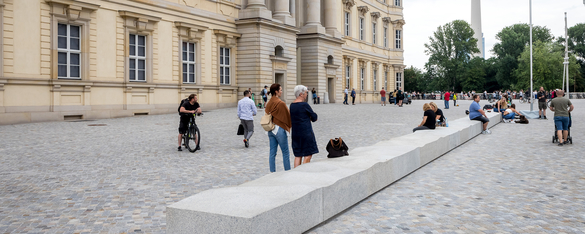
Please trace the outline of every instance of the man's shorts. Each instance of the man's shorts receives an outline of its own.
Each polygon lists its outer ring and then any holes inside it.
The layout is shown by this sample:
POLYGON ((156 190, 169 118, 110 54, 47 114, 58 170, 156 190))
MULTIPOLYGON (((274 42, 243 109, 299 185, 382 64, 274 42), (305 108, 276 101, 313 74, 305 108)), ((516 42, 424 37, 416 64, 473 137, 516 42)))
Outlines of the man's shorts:
POLYGON ((181 116, 178 130, 180 134, 185 134, 187 132, 190 119, 190 117, 188 116, 181 116))
POLYGON ((555 116, 554 119, 555 124, 556 128, 558 131, 563 130, 568 130, 569 124, 569 117, 559 116, 555 116))
POLYGON ((483 123, 489 122, 489 119, 483 116, 478 116, 480 117, 477 117, 471 120, 481 121, 483 123))
POLYGON ((386 101, 386 97, 381 97, 381 101, 384 102, 386 101))
POLYGON ((547 106, 546 102, 538 102, 539 110, 544 110, 548 107, 547 106))

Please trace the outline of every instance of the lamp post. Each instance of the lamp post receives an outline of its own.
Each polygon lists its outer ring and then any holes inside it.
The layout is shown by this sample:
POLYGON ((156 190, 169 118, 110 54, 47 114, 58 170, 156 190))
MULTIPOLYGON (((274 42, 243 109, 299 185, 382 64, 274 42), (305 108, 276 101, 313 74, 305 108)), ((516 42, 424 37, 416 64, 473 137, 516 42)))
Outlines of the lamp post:
POLYGON ((533 89, 533 60, 532 37, 532 26, 533 28, 532 21, 532 0, 529 0, 530 24, 530 97, 531 103, 530 110, 532 113, 533 109, 534 100, 533 89))

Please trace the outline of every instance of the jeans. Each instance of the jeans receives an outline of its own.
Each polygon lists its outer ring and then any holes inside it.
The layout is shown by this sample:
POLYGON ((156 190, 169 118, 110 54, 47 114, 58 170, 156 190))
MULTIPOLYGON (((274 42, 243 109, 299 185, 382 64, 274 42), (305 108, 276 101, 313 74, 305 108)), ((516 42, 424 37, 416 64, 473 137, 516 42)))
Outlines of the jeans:
POLYGON ((268 131, 268 135, 270 142, 270 149, 269 162, 270 172, 276 172, 275 165, 275 159, 277 152, 278 146, 280 146, 283 156, 283 162, 285 171, 290 170, 290 166, 288 141, 286 132, 283 128, 279 128, 279 129, 276 135, 271 132, 273 131, 268 131))
POLYGON ((564 130, 568 130, 569 126, 569 121, 570 123, 569 117, 561 116, 555 116, 554 119, 555 125, 557 130, 559 131, 564 130))
POLYGON ((348 96, 346 93, 344 96, 344 100, 343 104, 348 104, 348 96))
POLYGON ((504 119, 514 119, 515 117, 515 113, 513 112, 511 113, 510 113, 506 115, 503 116, 504 119))
POLYGON ((445 105, 445 109, 448 109, 449 107, 449 101, 447 100, 444 101, 445 105))
POLYGON ((418 130, 433 130, 426 126, 420 126, 415 128, 414 127, 413 132, 416 132, 418 130))

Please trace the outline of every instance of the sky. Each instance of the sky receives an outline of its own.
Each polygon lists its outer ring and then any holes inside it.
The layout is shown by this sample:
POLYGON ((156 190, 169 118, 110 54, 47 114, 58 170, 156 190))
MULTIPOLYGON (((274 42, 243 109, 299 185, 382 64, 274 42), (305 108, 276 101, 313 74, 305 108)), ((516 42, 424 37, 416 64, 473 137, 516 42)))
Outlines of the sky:
MULTIPOLYGON (((422 69, 428 60, 425 50, 424 44, 429 42, 429 37, 441 26, 454 20, 464 20, 471 24, 471 0, 403 0, 403 11, 405 23, 403 27, 404 63, 407 67, 413 66, 422 69)), ((505 27, 518 23, 529 23, 529 0, 482 0, 481 5, 482 15, 482 29, 485 40, 485 59, 495 56, 491 51, 494 44, 499 41, 494 36, 505 27)), ((583 0, 532 0, 532 19, 533 25, 546 26, 555 37, 564 36, 565 19, 564 13, 567 12, 567 24, 569 28, 578 23, 585 23, 585 5, 583 0)))

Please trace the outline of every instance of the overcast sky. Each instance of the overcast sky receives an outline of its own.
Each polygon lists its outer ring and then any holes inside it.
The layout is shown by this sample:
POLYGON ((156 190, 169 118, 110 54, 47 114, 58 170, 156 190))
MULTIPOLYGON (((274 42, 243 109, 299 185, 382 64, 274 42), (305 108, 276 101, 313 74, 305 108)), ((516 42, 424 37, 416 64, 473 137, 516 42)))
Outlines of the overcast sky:
MULTIPOLYGON (((422 69, 428 60, 425 50, 424 44, 429 42, 429 38, 438 27, 454 20, 462 19, 471 24, 471 0, 404 0, 404 18, 406 23, 404 27, 404 64, 409 67, 413 66, 422 69)), ((483 0, 481 4, 482 16, 482 29, 485 40, 486 59, 493 56, 491 50, 497 41, 495 35, 505 27, 518 23, 529 23, 529 0, 483 0)), ((567 12, 567 22, 569 28, 578 23, 585 23, 585 6, 583 0, 532 0, 532 17, 533 25, 544 26, 550 29, 554 37, 564 36, 564 12, 567 12)))

